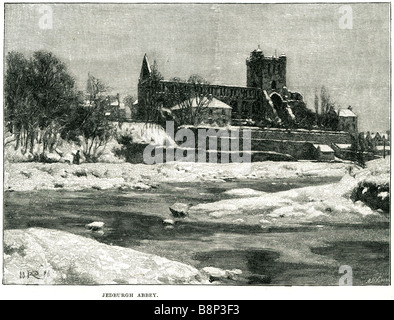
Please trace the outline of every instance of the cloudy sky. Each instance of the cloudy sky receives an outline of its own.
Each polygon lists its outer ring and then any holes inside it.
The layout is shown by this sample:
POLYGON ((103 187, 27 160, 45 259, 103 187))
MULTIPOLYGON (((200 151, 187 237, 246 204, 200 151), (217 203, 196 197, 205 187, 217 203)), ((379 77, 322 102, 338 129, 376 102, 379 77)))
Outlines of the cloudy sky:
POLYGON ((34 51, 43 49, 51 51, 67 64, 80 89, 85 89, 88 72, 105 81, 115 93, 136 95, 138 79, 143 55, 147 54, 150 61, 156 60, 159 69, 165 78, 176 76, 185 78, 194 73, 200 74, 212 83, 246 86, 246 69, 245 60, 253 49, 260 45, 265 55, 286 53, 288 58, 287 73, 288 89, 302 92, 308 105, 312 109, 315 89, 326 85, 335 103, 343 107, 350 105, 359 116, 359 130, 384 131, 390 128, 390 39, 389 4, 381 3, 358 4, 350 2, 351 14, 345 22, 341 4, 207 4, 49 4, 53 21, 43 19, 45 14, 41 5, 23 4, 5 4, 5 53, 14 50, 22 52, 28 56, 34 51))

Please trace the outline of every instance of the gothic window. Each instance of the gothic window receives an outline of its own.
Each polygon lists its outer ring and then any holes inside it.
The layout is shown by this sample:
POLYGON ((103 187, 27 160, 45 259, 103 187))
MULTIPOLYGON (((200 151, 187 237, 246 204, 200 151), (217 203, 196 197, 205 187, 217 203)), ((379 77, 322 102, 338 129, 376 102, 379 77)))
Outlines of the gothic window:
POLYGON ((276 90, 277 89, 277 85, 275 80, 271 82, 271 88, 272 90, 276 90))

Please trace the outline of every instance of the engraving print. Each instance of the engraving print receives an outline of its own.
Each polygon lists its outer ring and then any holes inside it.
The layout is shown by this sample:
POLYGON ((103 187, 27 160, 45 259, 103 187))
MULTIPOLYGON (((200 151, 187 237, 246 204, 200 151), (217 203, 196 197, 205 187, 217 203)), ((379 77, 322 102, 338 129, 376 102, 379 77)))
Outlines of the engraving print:
POLYGON ((6 3, 4 7, 3 174, 3 285, 174 285, 191 284, 208 286, 390 286, 390 3, 298 3, 293 4, 227 3, 6 3))

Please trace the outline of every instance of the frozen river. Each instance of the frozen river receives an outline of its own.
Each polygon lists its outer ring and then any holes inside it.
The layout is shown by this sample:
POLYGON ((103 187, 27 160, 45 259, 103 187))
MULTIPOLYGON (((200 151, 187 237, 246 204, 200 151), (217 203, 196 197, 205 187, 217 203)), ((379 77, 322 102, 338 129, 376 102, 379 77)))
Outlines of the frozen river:
POLYGON ((261 224, 245 223, 238 221, 230 222, 226 219, 207 217, 187 217, 176 222, 174 228, 165 228, 162 222, 170 217, 169 207, 176 202, 193 204, 208 203, 232 197, 224 191, 245 188, 271 193, 314 185, 322 185, 339 181, 339 178, 309 178, 303 178, 268 180, 236 180, 224 182, 162 183, 158 188, 147 191, 96 190, 82 191, 72 191, 58 190, 23 192, 6 192, 4 199, 4 229, 20 229, 34 227, 56 229, 95 239, 106 244, 121 246, 165 257, 169 259, 189 264, 199 269, 209 266, 225 269, 240 269, 243 273, 237 281, 230 281, 225 284, 246 285, 337 285, 341 276, 338 272, 340 266, 347 265, 353 267, 354 285, 389 285, 389 241, 390 231, 388 222, 344 223, 332 223, 325 221, 319 221, 299 223, 285 219, 269 228, 262 228, 261 224), (85 225, 95 221, 105 222, 104 232, 92 232, 86 229, 85 225))

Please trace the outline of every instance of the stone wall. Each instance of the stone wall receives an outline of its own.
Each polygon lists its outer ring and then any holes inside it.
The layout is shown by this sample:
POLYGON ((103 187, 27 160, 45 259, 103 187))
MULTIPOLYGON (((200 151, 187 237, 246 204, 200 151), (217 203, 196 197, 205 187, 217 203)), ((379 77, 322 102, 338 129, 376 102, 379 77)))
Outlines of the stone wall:
MULTIPOLYGON (((349 143, 350 137, 348 133, 299 130, 288 131, 284 130, 264 129, 251 129, 251 149, 247 148, 246 151, 252 153, 252 161, 275 160, 318 160, 319 156, 313 144, 324 144, 331 146, 335 143, 349 143)), ((210 144, 209 137, 214 135, 208 134, 206 129, 211 129, 213 133, 217 131, 213 128, 203 128, 187 127, 194 132, 195 140, 194 146, 191 146, 187 149, 182 148, 182 142, 178 142, 178 153, 182 150, 185 155, 195 155, 191 161, 197 161, 199 149, 202 148, 202 151, 206 152, 206 160, 208 163, 208 153, 217 153, 219 163, 221 160, 221 155, 239 151, 241 156, 243 151, 245 140, 244 140, 242 128, 230 127, 229 134, 232 135, 231 141, 238 147, 238 151, 222 147, 222 138, 218 137, 216 143, 210 144), (200 145, 198 137, 199 133, 199 129, 203 129, 207 138, 205 147, 200 145), (235 135, 230 133, 236 133, 235 135)), ((118 153, 118 156, 123 155, 128 162, 135 163, 143 163, 143 152, 147 144, 131 144, 123 147, 118 153)), ((162 161, 173 161, 173 159, 166 159, 166 149, 162 147, 163 157, 162 161)), ((325 160, 332 160, 332 155, 325 160)), ((160 146, 157 150, 160 154, 160 146)), ((177 150, 172 149, 173 153, 177 150)), ((225 128, 220 129, 225 131, 225 128)))
POLYGON ((351 144, 351 137, 349 133, 345 132, 326 131, 310 130, 297 130, 275 129, 253 129, 252 134, 252 139, 269 139, 278 140, 299 141, 314 142, 314 143, 331 145, 332 143, 343 144, 351 144))

